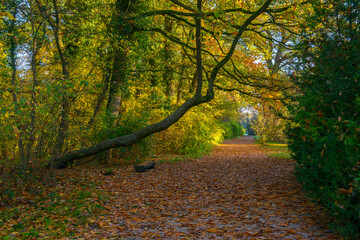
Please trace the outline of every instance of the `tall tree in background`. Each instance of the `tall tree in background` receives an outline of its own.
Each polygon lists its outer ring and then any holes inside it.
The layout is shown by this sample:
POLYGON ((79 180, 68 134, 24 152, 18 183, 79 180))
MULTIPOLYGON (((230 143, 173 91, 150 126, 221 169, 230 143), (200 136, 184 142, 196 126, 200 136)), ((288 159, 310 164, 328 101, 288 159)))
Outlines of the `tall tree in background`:
POLYGON ((120 109, 122 104, 121 89, 126 87, 127 76, 128 72, 129 59, 129 50, 134 31, 134 27, 132 22, 126 20, 129 16, 133 15, 138 7, 137 1, 125 0, 117 0, 115 3, 115 9, 112 18, 111 23, 110 30, 112 37, 110 45, 113 57, 112 64, 109 94, 107 105, 107 111, 109 112, 110 116, 114 118, 120 113, 120 109))
POLYGON ((18 54, 21 44, 20 36, 21 22, 17 20, 20 16, 20 9, 21 1, 15 0, 10 0, 12 1, 7 1, 4 5, 5 8, 10 15, 9 15, 7 20, 3 20, 4 22, 4 28, 0 30, 4 33, 2 35, 5 48, 8 54, 8 63, 11 70, 9 75, 10 75, 9 81, 7 83, 11 90, 8 92, 11 94, 12 102, 8 110, 12 112, 11 116, 15 116, 13 128, 16 135, 17 143, 18 141, 17 148, 19 151, 21 162, 25 162, 26 158, 24 142, 24 132, 23 130, 26 123, 22 119, 23 111, 19 97, 18 91, 16 91, 20 85, 20 80, 18 76, 19 67, 18 54))
POLYGON ((49 2, 45 3, 39 0, 35 0, 39 11, 48 23, 52 29, 58 54, 60 59, 61 65, 61 70, 62 76, 59 77, 58 80, 61 86, 61 104, 60 121, 54 150, 56 155, 62 153, 65 141, 68 136, 69 126, 69 115, 71 106, 69 97, 67 89, 70 81, 70 72, 69 61, 68 57, 65 53, 65 48, 63 38, 63 24, 62 13, 63 11, 57 0, 53 0, 50 6, 49 2), (53 13, 48 12, 47 8, 51 6, 53 13))

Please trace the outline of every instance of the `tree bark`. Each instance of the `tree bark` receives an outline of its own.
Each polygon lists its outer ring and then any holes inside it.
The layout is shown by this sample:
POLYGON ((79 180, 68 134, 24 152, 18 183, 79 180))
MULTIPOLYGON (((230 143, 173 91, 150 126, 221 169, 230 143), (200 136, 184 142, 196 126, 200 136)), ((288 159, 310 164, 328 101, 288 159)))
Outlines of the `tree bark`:
POLYGON ((126 80, 127 65, 128 57, 128 50, 127 43, 125 43, 122 49, 117 49, 120 47, 116 47, 114 55, 113 64, 110 83, 109 95, 106 109, 108 114, 110 114, 111 118, 113 119, 117 118, 120 113, 122 103, 121 88, 124 84, 126 80))
POLYGON ((112 17, 112 22, 110 30, 117 39, 112 39, 113 59, 112 72, 111 76, 110 85, 109 95, 106 110, 114 120, 120 113, 122 103, 121 88, 125 86, 127 76, 128 66, 128 58, 130 41, 133 35, 133 24, 126 21, 126 17, 132 14, 136 9, 136 1, 126 0, 117 0, 115 3, 115 11, 112 17))

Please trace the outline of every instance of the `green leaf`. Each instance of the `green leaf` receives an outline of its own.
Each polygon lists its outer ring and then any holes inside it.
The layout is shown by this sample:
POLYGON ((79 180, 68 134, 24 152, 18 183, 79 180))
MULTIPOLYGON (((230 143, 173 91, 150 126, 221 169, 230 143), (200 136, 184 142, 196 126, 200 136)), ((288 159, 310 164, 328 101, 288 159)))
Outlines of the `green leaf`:
POLYGON ((8 18, 11 20, 17 20, 12 16, 13 15, 8 12, 6 12, 7 19, 8 18))

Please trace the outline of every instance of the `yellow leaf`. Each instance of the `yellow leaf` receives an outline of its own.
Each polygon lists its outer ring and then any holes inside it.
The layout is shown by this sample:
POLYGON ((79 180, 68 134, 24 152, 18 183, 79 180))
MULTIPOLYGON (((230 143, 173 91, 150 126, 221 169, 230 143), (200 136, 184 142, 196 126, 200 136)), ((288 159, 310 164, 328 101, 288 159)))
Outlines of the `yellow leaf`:
POLYGON ((11 20, 15 20, 15 19, 10 13, 6 12, 7 19, 8 18, 11 20))
POLYGON ((7 98, 8 97, 10 97, 10 92, 7 91, 3 93, 3 96, 7 98))
POLYGON ((8 221, 8 225, 11 226, 18 224, 18 222, 16 220, 12 219, 8 221))

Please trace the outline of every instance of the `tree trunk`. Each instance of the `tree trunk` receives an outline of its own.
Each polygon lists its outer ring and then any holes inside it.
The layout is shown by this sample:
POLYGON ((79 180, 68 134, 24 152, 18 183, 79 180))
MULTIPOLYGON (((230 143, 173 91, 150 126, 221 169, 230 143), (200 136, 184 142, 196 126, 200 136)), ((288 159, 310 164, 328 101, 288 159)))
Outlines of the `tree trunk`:
MULTIPOLYGON (((165 62, 164 67, 163 81, 165 85, 165 95, 170 98, 173 98, 175 94, 174 86, 173 73, 173 65, 172 63, 173 53, 171 49, 170 41, 169 40, 165 38, 164 45, 164 58, 165 62)), ((170 33, 172 32, 172 26, 173 24, 171 20, 167 17, 165 17, 165 24, 164 28, 165 32, 170 33)))
POLYGON ((105 73, 103 84, 103 88, 99 96, 98 97, 97 103, 92 116, 90 120, 87 125, 88 125, 88 127, 92 126, 94 123, 98 113, 99 112, 104 101, 106 97, 109 87, 111 76, 111 68, 107 67, 106 66, 105 73))
POLYGON ((37 49, 36 35, 34 29, 34 25, 32 25, 33 35, 34 36, 32 44, 31 57, 31 68, 33 77, 33 81, 31 95, 31 104, 30 121, 28 129, 29 129, 29 140, 27 144, 26 150, 27 158, 30 159, 32 158, 32 151, 33 145, 35 141, 35 134, 36 112, 36 88, 39 84, 38 85, 37 70, 36 68, 37 64, 37 60, 36 60, 38 52, 37 49))
POLYGON ((63 89, 62 96, 62 108, 60 116, 60 120, 59 129, 55 145, 55 150, 56 154, 62 153, 65 141, 68 136, 69 126, 70 100, 69 100, 67 91, 68 87, 67 84, 70 80, 70 73, 69 68, 68 61, 65 55, 62 37, 60 34, 61 24, 62 19, 61 18, 59 8, 58 10, 57 0, 52 0, 54 5, 55 11, 55 22, 53 25, 53 29, 57 48, 61 61, 63 79, 62 80, 62 85, 63 89))
POLYGON ((184 78, 185 74, 184 75, 185 67, 186 67, 185 64, 184 58, 185 60, 185 55, 183 55, 182 63, 180 69, 179 77, 179 81, 177 87, 176 103, 179 104, 181 100, 183 87, 184 78))
MULTIPOLYGON (((115 47, 116 49, 114 53, 112 72, 111 76, 110 85, 109 96, 106 109, 108 114, 110 114, 110 116, 114 121, 120 113, 122 102, 121 89, 124 85, 126 81, 126 75, 128 62, 128 47, 123 45, 120 50, 119 47, 115 47)), ((127 43, 123 44, 127 45, 127 43)))
MULTIPOLYGON (((113 51, 112 65, 109 94, 105 114, 109 114, 110 120, 115 125, 117 121, 121 116, 122 100, 122 89, 126 86, 128 66, 129 65, 128 61, 129 47, 131 39, 133 34, 131 29, 133 27, 131 23, 123 22, 119 20, 123 17, 132 14, 135 9, 136 3, 132 2, 129 0, 117 0, 115 3, 115 9, 114 13, 112 17, 112 23, 110 29, 109 29, 117 39, 112 39, 111 43, 111 47, 113 51)), ((107 151, 107 152, 100 154, 98 157, 101 162, 106 163, 108 162, 111 156, 111 152, 107 151)))
POLYGON ((70 80, 70 74, 69 67, 67 59, 65 55, 63 41, 61 31, 61 27, 62 21, 60 11, 57 0, 52 0, 54 8, 54 19, 50 16, 53 16, 47 12, 47 7, 45 7, 41 4, 40 0, 34 0, 40 12, 51 27, 53 31, 55 40, 56 47, 61 61, 62 74, 61 79, 60 77, 63 92, 61 98, 61 107, 59 128, 55 143, 54 149, 54 153, 57 155, 61 154, 63 149, 66 138, 68 137, 69 125, 70 102, 69 100, 67 91, 68 87, 67 85, 70 80))
MULTIPOLYGON (((11 20, 9 31, 10 37, 11 35, 10 44, 10 65, 12 70, 11 85, 14 89, 16 88, 17 76, 17 68, 16 64, 17 54, 16 49, 17 51, 17 38, 15 28, 16 30, 16 20, 11 20)), ((21 160, 24 162, 26 161, 25 150, 23 142, 23 135, 24 135, 22 130, 19 130, 18 126, 15 126, 16 129, 14 129, 15 134, 17 134, 19 151, 21 160)), ((15 107, 14 111, 16 116, 19 120, 21 122, 22 115, 18 100, 17 94, 14 90, 12 93, 13 101, 15 107)), ((17 14, 18 10, 18 9, 15 2, 11 2, 15 5, 13 7, 14 9, 12 13, 12 14, 15 19, 17 14)))
POLYGON ((111 45, 112 50, 113 48, 113 57, 112 72, 111 76, 110 85, 109 96, 106 109, 107 111, 114 120, 117 118, 120 113, 122 103, 121 88, 125 87, 127 79, 128 61, 129 47, 131 39, 133 35, 133 24, 123 20, 123 18, 128 16, 132 14, 136 9, 136 1, 126 0, 117 0, 115 3, 115 11, 112 17, 112 22, 110 30, 117 39, 113 39, 111 45))

